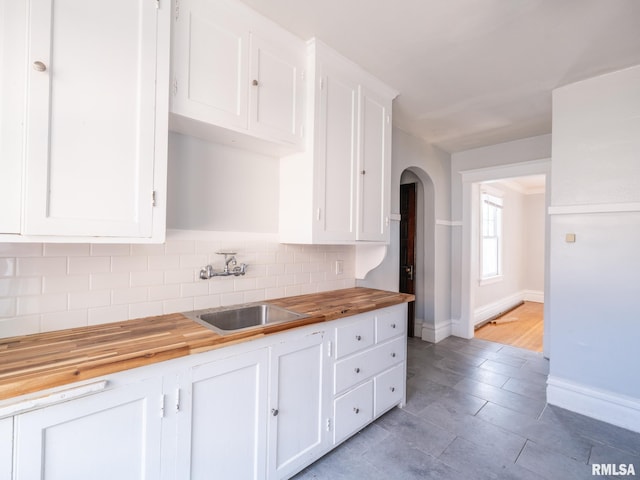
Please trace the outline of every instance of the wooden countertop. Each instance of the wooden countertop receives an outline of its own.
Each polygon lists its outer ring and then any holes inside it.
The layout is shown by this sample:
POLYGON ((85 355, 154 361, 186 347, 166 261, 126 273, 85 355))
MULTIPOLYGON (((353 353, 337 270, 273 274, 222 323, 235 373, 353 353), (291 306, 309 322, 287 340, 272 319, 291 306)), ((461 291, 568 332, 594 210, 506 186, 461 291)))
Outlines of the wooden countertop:
POLYGON ((365 288, 352 288, 265 301, 310 316, 306 318, 283 324, 260 327, 248 331, 222 336, 206 328, 178 313, 38 334, 0 339, 0 400, 34 392, 187 355, 259 338, 269 334, 300 326, 331 320, 415 300, 413 295, 365 288))

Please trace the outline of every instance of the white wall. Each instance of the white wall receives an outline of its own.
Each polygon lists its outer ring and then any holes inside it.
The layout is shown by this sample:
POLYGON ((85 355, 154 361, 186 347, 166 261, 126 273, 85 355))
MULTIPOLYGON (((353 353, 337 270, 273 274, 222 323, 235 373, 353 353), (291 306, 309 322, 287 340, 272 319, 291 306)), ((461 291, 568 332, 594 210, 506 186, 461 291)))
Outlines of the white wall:
MULTIPOLYGON (((449 154, 401 130, 394 127, 392 145, 391 203, 391 213, 399 213, 399 188, 402 172, 409 169, 421 180, 425 195, 425 239, 434 224, 433 235, 433 249, 432 260, 425 258, 425 270, 429 269, 428 263, 432 261, 434 276, 433 284, 425 282, 425 289, 433 288, 434 315, 433 323, 423 325, 423 338, 431 341, 443 339, 450 334, 450 286, 449 267, 451 234, 450 209, 450 181, 449 154)), ((399 224, 395 220, 391 225, 391 243, 387 254, 381 265, 369 273, 364 281, 358 281, 358 285, 397 291, 399 283, 399 224)))
POLYGON ((551 201, 551 270, 550 274, 551 356, 548 402, 640 432, 640 383, 638 379, 640 324, 640 133, 640 65, 556 89, 553 95, 553 181, 551 201), (576 243, 567 243, 564 238, 569 232, 576 235, 576 243))
POLYGON ((540 194, 531 194, 525 195, 523 200, 524 236, 524 287, 527 291, 544 295, 545 257, 545 220, 546 216, 545 193, 540 194))
POLYGON ((167 221, 168 228, 180 229, 249 232, 269 232, 274 233, 278 231, 279 182, 279 159, 198 139, 193 137, 170 132, 169 139, 168 174, 168 198, 167 221))

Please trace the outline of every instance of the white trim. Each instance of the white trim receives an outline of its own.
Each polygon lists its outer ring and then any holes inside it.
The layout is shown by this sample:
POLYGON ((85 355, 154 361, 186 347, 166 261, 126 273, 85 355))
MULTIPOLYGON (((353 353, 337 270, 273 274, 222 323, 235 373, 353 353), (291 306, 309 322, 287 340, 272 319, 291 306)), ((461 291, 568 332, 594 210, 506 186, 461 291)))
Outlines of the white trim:
POLYGON ((422 324, 422 329, 421 336, 422 340, 427 341, 433 343, 437 343, 446 338, 452 335, 452 324, 451 320, 443 322, 440 322, 434 326, 430 325, 424 321, 422 324))
POLYGON ((502 282, 504 280, 504 276, 502 274, 498 274, 493 276, 484 278, 480 278, 478 282, 479 286, 482 286, 489 285, 502 282))
POLYGON ((551 158, 542 159, 529 161, 512 164, 474 169, 460 171, 463 183, 468 182, 472 183, 492 180, 505 179, 537 174, 541 173, 539 168, 544 167, 550 168, 551 162, 551 158))
POLYGON ((462 221, 458 221, 442 220, 437 219, 435 222, 436 225, 454 227, 458 227, 462 226, 462 221))
POLYGON ((525 290, 524 293, 524 301, 540 303, 544 303, 544 291, 525 290))
POLYGON ((167 240, 173 239, 190 240, 228 241, 252 241, 265 241, 279 243, 279 237, 278 233, 262 232, 242 232, 220 231, 181 230, 179 229, 169 229, 166 236, 167 240))
POLYGON ((596 204, 575 205, 559 206, 550 206, 548 209, 548 215, 579 214, 607 213, 632 212, 640 212, 640 202, 630 202, 626 203, 596 204))
POLYGON ((640 432, 640 399, 589 386, 550 375, 547 381, 547 402, 553 405, 636 432, 640 432))
POLYGON ((399 213, 390 213, 390 217, 389 215, 390 221, 401 221, 401 214, 399 213))
POLYGON ((474 309, 473 316, 473 323, 475 325, 492 317, 512 308, 520 303, 524 300, 525 294, 523 290, 509 296, 488 304, 474 309))

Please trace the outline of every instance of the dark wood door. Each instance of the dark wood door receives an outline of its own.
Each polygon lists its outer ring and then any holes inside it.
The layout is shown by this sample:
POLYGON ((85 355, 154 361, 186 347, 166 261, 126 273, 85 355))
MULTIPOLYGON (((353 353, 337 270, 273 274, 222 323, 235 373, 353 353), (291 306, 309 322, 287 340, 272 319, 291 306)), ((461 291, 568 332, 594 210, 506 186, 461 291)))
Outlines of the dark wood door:
MULTIPOLYGON (((400 184, 400 212, 401 216, 400 225, 400 272, 399 291, 403 293, 415 294, 415 289, 416 267, 415 263, 416 203, 416 183, 400 184)), ((415 302, 408 303, 408 336, 414 336, 415 306, 415 302)))

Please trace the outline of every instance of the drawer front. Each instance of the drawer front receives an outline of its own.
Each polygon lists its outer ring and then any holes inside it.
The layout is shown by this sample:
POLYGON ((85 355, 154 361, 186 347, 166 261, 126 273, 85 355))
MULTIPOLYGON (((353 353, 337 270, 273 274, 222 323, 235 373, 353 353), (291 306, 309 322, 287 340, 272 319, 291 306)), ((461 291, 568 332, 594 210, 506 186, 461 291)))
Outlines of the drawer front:
POLYGON ((373 418, 373 381, 371 380, 338 398, 334 402, 334 444, 337 444, 369 423, 373 418))
POLYGON ((406 344, 406 340, 403 336, 389 342, 374 347, 360 353, 336 362, 334 374, 334 394, 338 394, 353 386, 374 376, 405 360, 406 344))
POLYGON ((375 377, 374 382, 374 388, 375 392, 374 399, 374 405, 375 417, 377 417, 385 411, 401 402, 404 394, 405 382, 405 364, 402 363, 386 371, 375 377))
POLYGON ((372 314, 364 314, 362 318, 352 323, 342 326, 336 328, 336 358, 341 358, 362 350, 373 345, 375 340, 374 335, 374 320, 372 314))
POLYGON ((376 313, 375 318, 375 329, 376 343, 381 343, 387 340, 405 333, 407 320, 405 310, 392 307, 387 309, 382 310, 376 313))

